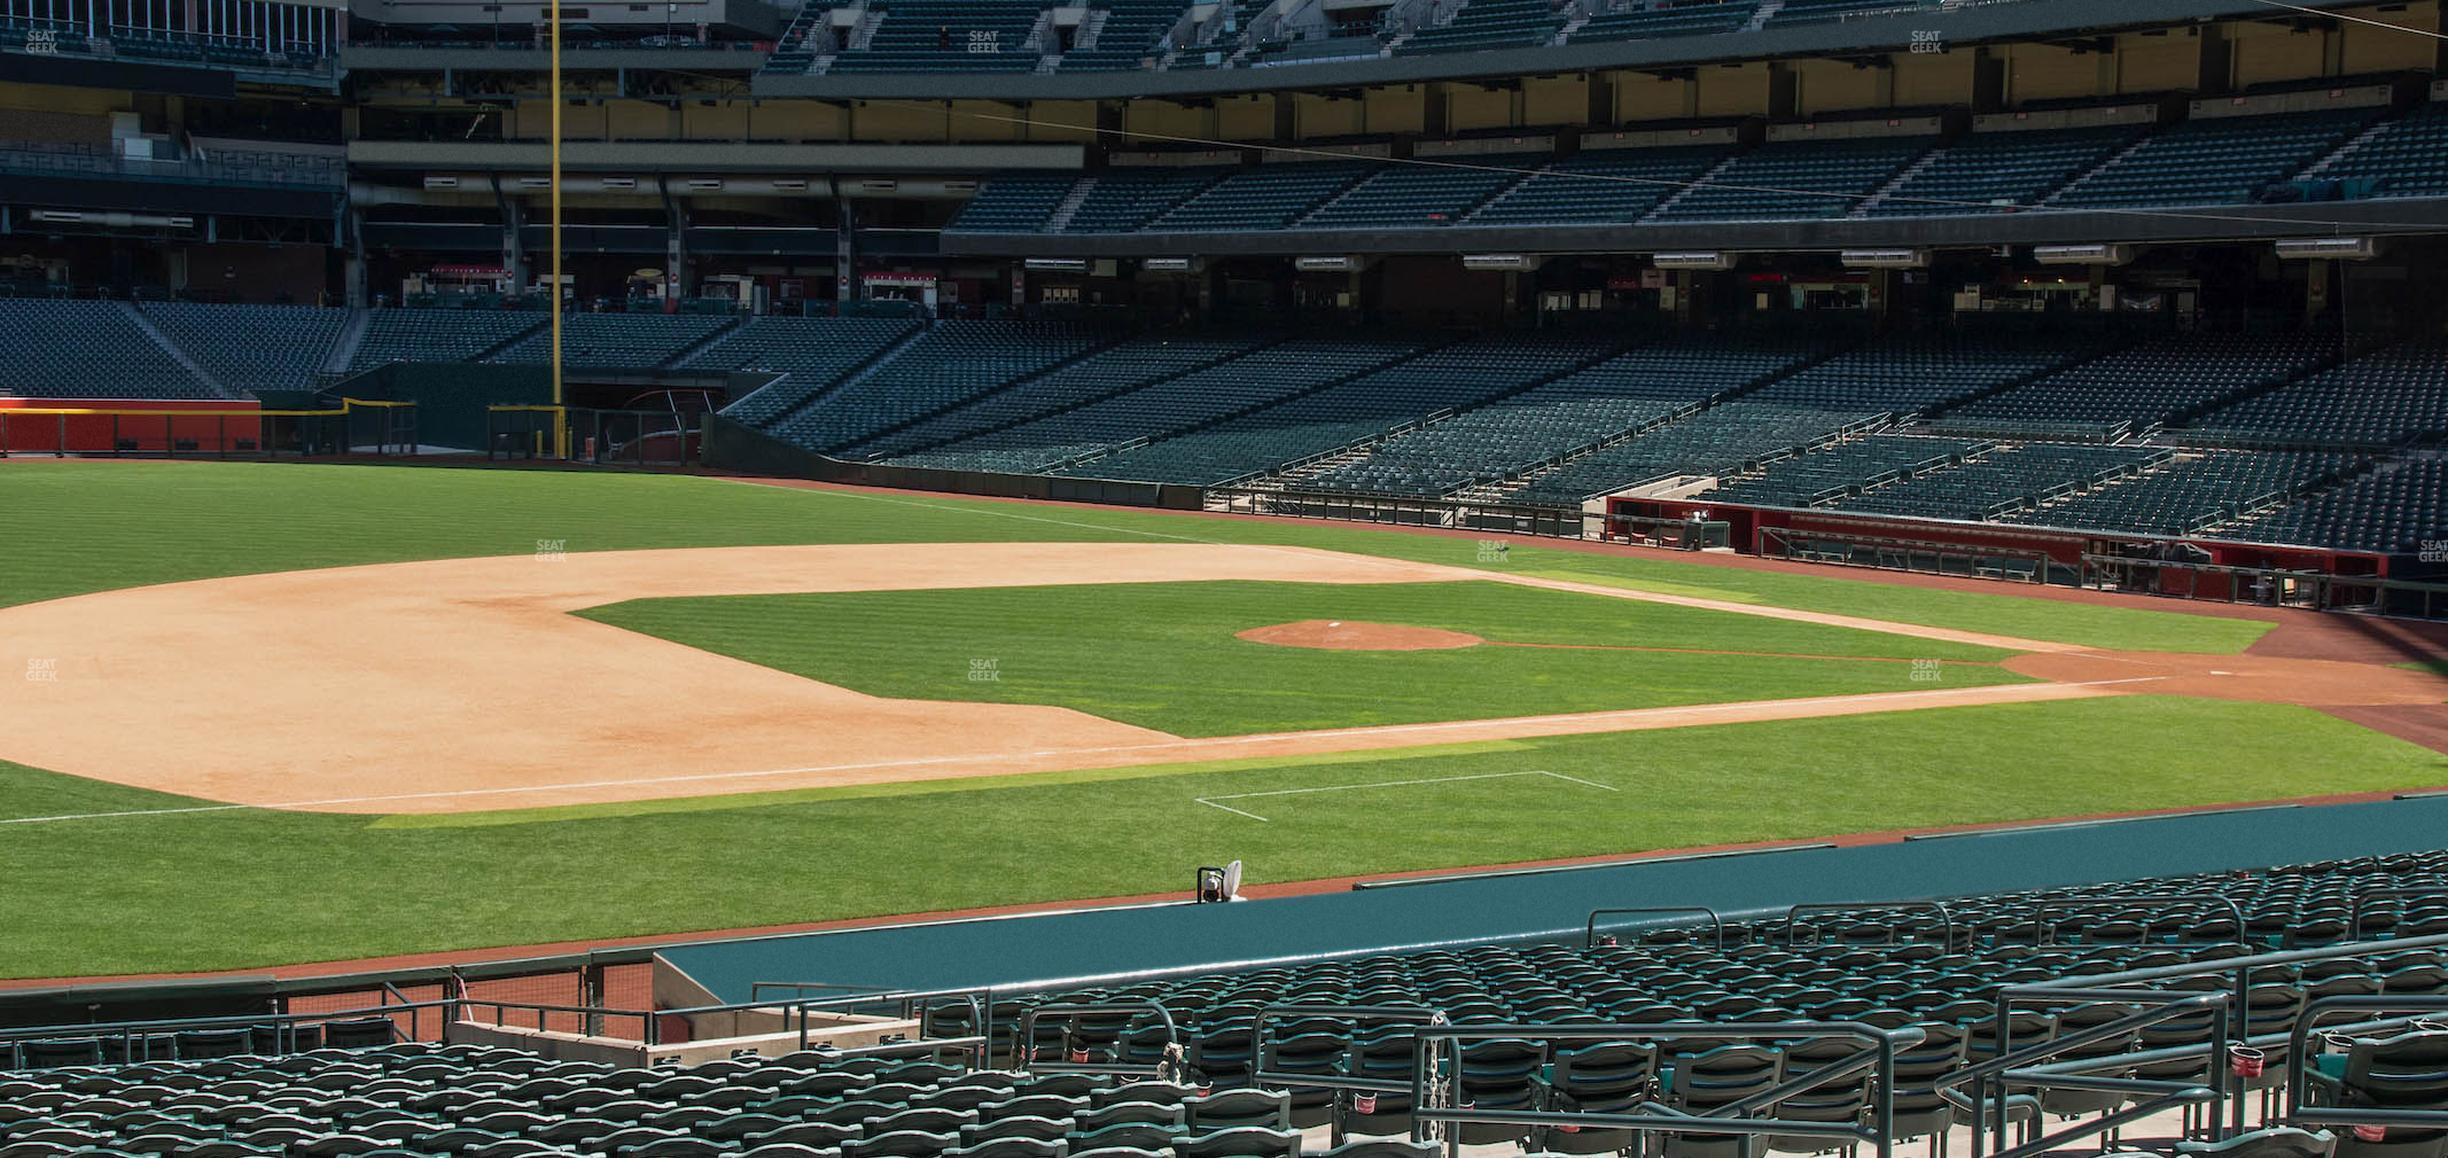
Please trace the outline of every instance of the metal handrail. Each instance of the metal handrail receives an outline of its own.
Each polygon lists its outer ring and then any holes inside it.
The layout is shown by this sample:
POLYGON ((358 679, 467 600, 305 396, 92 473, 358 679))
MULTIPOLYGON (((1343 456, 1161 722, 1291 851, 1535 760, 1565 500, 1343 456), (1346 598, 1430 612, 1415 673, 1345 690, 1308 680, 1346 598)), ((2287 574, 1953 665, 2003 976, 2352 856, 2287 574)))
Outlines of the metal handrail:
POLYGON ((1585 925, 1584 949, 1595 947, 1597 922, 1601 916, 1690 914, 1697 913, 1707 917, 1713 929, 1715 948, 1721 952, 1725 949, 1726 939, 1725 922, 1717 910, 1704 906, 1651 906, 1595 909, 1591 912, 1585 925))
POLYGON ((2036 945, 2053 944, 2053 928, 2046 919, 2053 910, 2090 909, 2160 904, 2200 904, 2225 906, 2234 918, 2237 944, 2250 948, 2251 944, 2246 915, 2240 903, 2230 897, 2213 893, 2169 893, 2155 894, 2106 895, 2091 897, 2053 898, 2036 905, 2032 913, 2036 945))
POLYGON ((1950 1104, 1974 1113, 1970 1156, 1981 1158, 1988 1130, 1997 1133, 1996 1158, 2020 1158, 2056 1149, 2073 1140, 2107 1132, 2121 1124, 2175 1106, 2211 1102, 2214 1123, 2228 1096, 2227 1082, 2213 1066, 2214 1086, 2133 1078, 2088 1076, 2075 1071, 2084 1068, 2128 1068, 2126 1054, 2083 1060, 2083 1064, 2045 1069, 2029 1066, 2069 1050, 2203 1011, 2211 1015, 2210 1047, 2214 1056, 2224 1055, 2230 1045, 2228 993, 2029 985, 2007 987, 1999 992, 1997 1020, 1997 1056, 1940 1078, 1932 1091, 1950 1104), (2012 1116, 2012 1085, 2117 1091, 2157 1096, 2135 1099, 2128 1107, 2073 1125, 2054 1135, 2044 1134, 2009 1149, 2003 1136, 2012 1116), (2012 1044, 2012 1005, 2017 998, 2156 1006, 2015 1050, 2012 1044), (1968 1082, 1973 1090, 1967 1097, 1958 1088, 1968 1082))
MULTIPOLYGON (((1429 1130, 1449 1124, 1478 1123, 1728 1134, 1831 1137, 1873 1144, 1880 1158, 1892 1158, 1896 1050, 1918 1044, 1925 1036, 1918 1027, 1887 1029, 1858 1022, 1522 1024, 1425 1027, 1416 1033, 1412 1095, 1413 1140, 1428 1141, 1429 1130), (1431 1075, 1460 1077, 1462 1047, 1466 1042, 1519 1039, 1548 1042, 1666 1041, 1690 1039, 1780 1041, 1848 1038, 1865 1042, 1870 1048, 1735 1102, 1696 1114, 1648 1098, 1630 1114, 1544 1110, 1523 1111, 1430 1106, 1431 1075), (1874 1067, 1869 1124, 1796 1121, 1736 1116, 1775 1105, 1818 1086, 1856 1074, 1874 1067), (1449 1045, 1452 1051, 1449 1069, 1436 1056, 1449 1045)), ((1461 1158, 1458 1132, 1445 1138, 1449 1158, 1461 1158)))
POLYGON ((133 1060, 150 1060, 151 1044, 156 1039, 198 1030, 272 1028, 276 1040, 294 1048, 297 1028, 303 1025, 392 1016, 405 1011, 453 1006, 453 999, 369 1006, 303 1014, 271 1009, 261 1013, 192 1018, 160 1019, 0 1028, 0 1047, 14 1068, 23 1064, 22 1047, 44 1041, 118 1040, 123 1057, 133 1060), (144 1042, 144 1058, 135 1057, 137 1042, 144 1042))
POLYGON ((1355 1024, 1369 1020, 1385 1021, 1409 1016, 1419 1019, 1414 1022, 1394 1022, 1398 1026, 1443 1024, 1444 1012, 1424 1005, 1343 1005, 1324 1003, 1279 1003, 1262 1006, 1254 1018, 1252 1032, 1252 1084, 1262 1086, 1321 1088, 1363 1092, 1396 1093, 1412 1088, 1410 1080, 1356 1078, 1347 1072, 1331 1074, 1281 1072, 1267 1069, 1275 1044, 1265 1033, 1270 1019, 1283 1018, 1335 1017, 1349 1019, 1355 1024))
MULTIPOLYGON (((2291 1061, 2286 1088, 2286 1119, 2292 1124, 2359 1126, 2419 1125, 2436 1128, 2448 1125, 2448 1110, 2410 1110, 2335 1106, 2307 1107, 2304 1102, 2309 1074, 2305 1050, 2314 1024, 2321 1015, 2334 1012, 2384 1013, 2427 1013, 2448 1012, 2448 995, 2384 996, 2340 996, 2317 999, 2306 1006, 2290 1033, 2288 1057, 2291 1061)), ((2356 1028, 2376 1027, 2385 1023, 2366 1023, 2356 1028)), ((2394 1024, 2406 1024, 2414 1019, 2395 1019, 2394 1024)))
POLYGON ((1071 1017, 1100 1014, 1130 1014, 1154 1011, 1166 1032, 1168 1047, 1179 1045, 1182 1040, 1177 1025, 1164 1005, 1152 999, 1111 1003, 1062 1003, 1031 1007, 1023 1012, 1014 1045, 1015 1059, 1022 1071, 1106 1073, 1139 1076, 1156 1076, 1157 1066, 1089 1062, 1060 1062, 1040 1063, 1035 1056, 1035 1024, 1041 1016, 1053 1014, 1071 1017))
POLYGON ((2419 897, 2438 898, 2448 894, 2448 890, 2435 887, 2429 888, 2411 888, 2394 887, 2368 890, 2357 894, 2352 912, 2349 936, 2360 939, 2363 934, 2364 920, 2373 900, 2419 897))
POLYGON ((1955 926, 1951 911, 1941 901, 1917 901, 1839 903, 1835 902, 1794 905, 1788 909, 1779 930, 1779 940, 1788 947, 1793 946, 1793 934, 1797 918, 1804 913, 1827 913, 1869 911, 1933 911, 1938 915, 1944 944, 1952 948, 1955 926))

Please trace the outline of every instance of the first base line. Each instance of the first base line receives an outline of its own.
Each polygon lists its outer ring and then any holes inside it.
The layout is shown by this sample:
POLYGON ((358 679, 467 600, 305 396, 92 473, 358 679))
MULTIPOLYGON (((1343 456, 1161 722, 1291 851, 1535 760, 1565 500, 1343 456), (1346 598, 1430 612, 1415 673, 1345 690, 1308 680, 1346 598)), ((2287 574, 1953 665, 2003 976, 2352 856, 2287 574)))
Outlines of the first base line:
POLYGON ((1196 803, 1261 822, 1270 822, 1269 818, 1221 803, 1225 801, 1346 791, 1525 777, 1545 777, 1612 792, 1619 791, 1616 787, 1547 770, 1531 770, 1444 777, 1298 788, 1192 798, 1196 803))

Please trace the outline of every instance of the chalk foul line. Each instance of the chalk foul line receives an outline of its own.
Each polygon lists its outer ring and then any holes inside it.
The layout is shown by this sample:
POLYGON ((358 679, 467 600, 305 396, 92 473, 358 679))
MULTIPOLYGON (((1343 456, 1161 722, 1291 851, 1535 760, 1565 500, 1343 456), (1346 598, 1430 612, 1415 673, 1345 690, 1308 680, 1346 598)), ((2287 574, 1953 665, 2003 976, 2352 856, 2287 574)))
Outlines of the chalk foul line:
POLYGON ((1612 792, 1619 791, 1616 787, 1547 770, 1528 770, 1443 777, 1284 789, 1193 798, 1196 803, 1261 822, 1270 822, 1270 818, 1221 803, 1225 801, 1346 791, 1414 786, 1525 777, 1544 777, 1612 792))

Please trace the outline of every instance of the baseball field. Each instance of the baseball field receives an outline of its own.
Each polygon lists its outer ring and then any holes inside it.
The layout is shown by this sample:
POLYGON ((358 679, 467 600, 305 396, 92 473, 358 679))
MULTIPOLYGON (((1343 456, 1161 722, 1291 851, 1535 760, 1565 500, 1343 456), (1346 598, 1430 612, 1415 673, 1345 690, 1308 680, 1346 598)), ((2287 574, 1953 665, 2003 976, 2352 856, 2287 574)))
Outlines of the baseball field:
POLYGON ((2308 614, 2230 610, 1480 536, 809 487, 694 476, 329 465, 7 461, 0 476, 0 979, 210 971, 1178 892, 1195 866, 1243 858, 1257 887, 1352 876, 2448 785, 2448 758, 2416 740, 2448 694, 2437 657, 2340 645, 2308 614))

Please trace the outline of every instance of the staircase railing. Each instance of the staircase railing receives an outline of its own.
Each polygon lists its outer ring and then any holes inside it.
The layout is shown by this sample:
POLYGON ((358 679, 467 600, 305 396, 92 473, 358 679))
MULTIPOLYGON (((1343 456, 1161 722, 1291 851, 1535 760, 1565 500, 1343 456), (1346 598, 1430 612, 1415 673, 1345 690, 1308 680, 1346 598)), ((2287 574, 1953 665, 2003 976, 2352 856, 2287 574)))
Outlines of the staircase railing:
MULTIPOLYGON (((2310 1090, 2306 1049, 2315 1024, 2322 1015, 2336 1013, 2382 1013, 2397 1014, 2448 1013, 2448 994, 2416 996, 2338 996, 2319 999, 2308 1004, 2291 1032, 2286 1057, 2291 1061, 2286 1086, 2285 1118, 2291 1124, 2303 1126, 2391 1127, 2402 1126, 2438 1129, 2448 1126, 2448 1109, 2415 1109, 2305 1104, 2310 1090)), ((2365 1021, 2357 1025, 2337 1027, 2330 1032, 2403 1023, 2401 1018, 2380 1022, 2365 1021)))
MULTIPOLYGON (((1985 1131, 1994 1131, 1996 1148, 1991 1158, 2021 1158, 2058 1149, 2073 1141, 2103 1134, 2125 1123, 2180 1106, 2211 1104, 2215 1122, 2230 1094, 2223 1079, 2207 1087, 2198 1083, 2096 1075, 2095 1069, 2130 1070, 2138 1055, 2128 1052, 2045 1065, 2061 1053, 2206 1011, 2211 1015, 2210 1043, 2204 1056, 2224 1056, 2231 1044, 2229 994, 2104 988, 2061 989, 2035 985, 2008 987, 2000 992, 1996 1027, 1998 1056, 1940 1079, 1933 1089, 1942 1099, 1974 1116, 1970 1158, 1982 1158, 1985 1131), (2123 1107, 2007 1147, 2003 1132, 2016 1116, 2013 1087, 2017 1085, 2139 1095, 2123 1107), (2054 1004, 2099 1002, 2150 1007, 2019 1049, 2012 1048, 2012 1008, 2019 999, 2054 1004)), ((2184 1057, 2189 1046, 2168 1052, 2184 1057)))
MULTIPOLYGON (((1040 1019, 1050 1015, 1074 1018, 1089 1016, 1145 1014, 1152 1011, 1165 1031, 1167 1048, 1182 1045, 1182 1036, 1169 1011, 1161 1003, 1151 1000, 1098 1003, 1062 1003, 1036 1006, 1022 1012, 1014 1052, 1015 1064, 1027 1072, 1113 1074, 1153 1077, 1160 1073, 1159 1065, 1122 1062, 1118 1049, 1114 1061, 1075 1060, 1083 1055, 1075 1053, 1067 1060, 1049 1061, 1037 1057, 1035 1028, 1040 1019)), ((1127 1021, 1121 1034, 1129 1034, 1127 1021)))
MULTIPOLYGON (((2235 956, 2096 976, 2074 977, 2000 989, 1997 999, 1997 1057, 1946 1075, 1934 1090, 1951 1104, 1975 1114, 1970 1158, 2005 1158, 2024 1158, 2176 1105, 2212 1104, 2228 1135, 2244 1130, 2245 1092, 2223 1063, 2234 1045, 2270 1050, 2301 1046, 2295 1036, 2312 1006, 2289 1028, 2258 1035, 2233 1033, 2234 1026, 2250 1027, 2255 974, 2267 968, 2448 946, 2448 934, 2235 956), (2053 1134, 2008 1147, 2005 1133, 2014 1120, 2011 1085, 2143 1094, 2145 1101, 2053 1134), (2017 1049, 2012 1042, 2012 1017, 2018 1005, 2087 1002, 2151 1006, 2133 1015, 2017 1049), (2055 1055, 2149 1026, 2206 1012, 2211 1022, 2202 1042, 2053 1062, 2055 1055), (2212 1084, 2158 1081, 2097 1075, 2199 1057, 2212 1084), (2166 988, 2162 983, 2217 976, 2225 983, 2216 991, 2166 988)), ((2371 998, 2375 1001, 2420 1001, 2428 998, 2371 998)), ((2320 999, 2313 1006, 2354 1008, 2320 999)), ((2283 1054, 2293 1066, 2302 1054, 2283 1054)))
MULTIPOLYGON (((1882 912, 1935 912, 1940 926, 1941 943, 1953 948, 1956 928, 1951 911, 1943 903, 1934 900, 1879 903, 1840 902, 1799 904, 1788 909, 1779 927, 1778 940, 1789 948, 1793 945, 1797 920, 1807 913, 1882 912)), ((1817 928, 1813 925, 1814 943, 1820 939, 1817 928)))
POLYGON ((1642 907, 1599 908, 1590 913, 1585 924, 1584 949, 1598 945, 1597 925, 1601 917, 1645 915, 1701 915, 1706 917, 1713 931, 1714 947, 1721 952, 1726 948, 1726 931, 1724 919, 1715 909, 1704 906, 1646 906, 1642 907))
POLYGON ((1885 1029, 1857 1022, 1781 1022, 1705 1024, 1685 1023, 1436 1025, 1417 1031, 1412 1096, 1413 1140, 1426 1141, 1441 1133, 1450 1158, 1460 1158, 1461 1137, 1448 1126, 1482 1124, 1720 1135, 1815 1137, 1831 1139, 1831 1149, 1868 1143, 1880 1158, 1893 1158, 1894 1092, 1898 1051, 1923 1041, 1924 1033, 1916 1027, 1885 1029), (1496 1109, 1458 1104, 1464 1046, 1478 1042, 1517 1039, 1551 1044, 1691 1040, 1780 1042, 1847 1039, 1863 1043, 1859 1051, 1744 1098, 1697 1113, 1648 1098, 1625 1112, 1496 1109), (1874 1072, 1866 1121, 1840 1122, 1745 1116, 1866 1071, 1874 1072))

